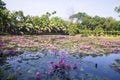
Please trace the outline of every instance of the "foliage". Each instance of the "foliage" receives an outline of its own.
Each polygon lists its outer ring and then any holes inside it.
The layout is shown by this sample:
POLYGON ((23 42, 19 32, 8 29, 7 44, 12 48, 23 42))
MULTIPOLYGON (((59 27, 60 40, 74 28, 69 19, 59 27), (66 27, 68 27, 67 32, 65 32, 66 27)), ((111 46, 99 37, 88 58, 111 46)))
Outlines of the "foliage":
POLYGON ((91 31, 89 29, 85 28, 85 29, 80 31, 80 32, 82 35, 80 36, 85 37, 87 37, 92 34, 90 33, 91 31))
POLYGON ((72 36, 76 34, 78 31, 78 27, 77 23, 73 23, 69 25, 71 26, 68 27, 68 31, 69 35, 73 35, 72 36))
POLYGON ((95 28, 94 33, 95 31, 95 36, 99 36, 103 34, 104 31, 102 27, 100 26, 102 25, 99 25, 95 28))
POLYGON ((3 77, 3 72, 4 72, 1 68, 0 70, 0 77, 3 77))
POLYGON ((51 76, 58 75, 60 76, 57 76, 61 79, 59 80, 71 80, 70 77, 70 70, 73 69, 73 70, 76 69, 77 69, 77 64, 78 63, 74 62, 73 67, 74 68, 72 68, 70 64, 67 64, 65 58, 60 58, 62 59, 58 62, 60 63, 51 62, 52 66, 49 70, 50 70, 50 74, 51 76))
POLYGON ((56 16, 57 17, 52 17, 50 21, 50 27, 51 27, 53 32, 55 33, 56 32, 66 33, 67 32, 66 29, 67 31, 67 26, 64 20, 56 16))
MULTIPOLYGON (((120 13, 120 6, 116 7, 115 6, 115 11, 118 13, 120 13)), ((120 15, 119 16, 120 18, 120 15)))
MULTIPOLYGON (((104 33, 107 31, 113 31, 111 32, 118 31, 119 33, 120 29, 120 21, 118 21, 114 19, 111 17, 106 18, 102 17, 96 16, 93 17, 88 15, 85 13, 79 12, 75 14, 74 14, 69 17, 70 21, 66 21, 59 17, 53 15, 56 14, 56 11, 50 12, 52 13, 47 12, 44 14, 40 16, 33 16, 27 15, 26 17, 22 11, 16 11, 12 12, 10 11, 6 8, 6 4, 1 0, 0 1, 0 34, 17 34, 15 35, 24 34, 69 34, 71 35, 82 34, 83 36, 89 34, 96 32, 97 27, 99 30, 99 26, 103 29, 104 33), (92 30, 93 32, 91 32, 92 30)), ((119 6, 115 8, 115 11, 119 13, 120 12, 120 8, 119 6)), ((119 34, 118 32, 117 34, 119 34)), ((115 33, 116 35, 116 32, 115 33)))
POLYGON ((17 80, 17 77, 12 75, 10 76, 5 80, 17 80))

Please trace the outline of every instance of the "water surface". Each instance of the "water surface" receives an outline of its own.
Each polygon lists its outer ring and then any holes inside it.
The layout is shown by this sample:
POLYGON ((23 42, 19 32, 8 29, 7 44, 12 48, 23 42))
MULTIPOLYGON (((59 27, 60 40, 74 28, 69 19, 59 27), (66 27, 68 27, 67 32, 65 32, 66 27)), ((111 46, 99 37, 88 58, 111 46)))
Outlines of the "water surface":
POLYGON ((71 67, 73 67, 73 63, 76 62, 77 62, 77 66, 78 68, 74 70, 75 69, 72 69, 68 71, 70 75, 71 80, 120 80, 120 70, 117 70, 117 66, 120 66, 120 54, 116 54, 112 53, 108 55, 94 56, 91 55, 85 56, 80 57, 79 55, 75 54, 68 55, 66 51, 64 54, 61 52, 60 52, 56 55, 57 54, 51 51, 48 51, 46 55, 43 51, 36 52, 38 53, 34 53, 26 51, 24 53, 16 56, 11 56, 4 58, 6 59, 1 59, 0 68, 1 71, 2 69, 2 73, 1 80, 6 80, 6 79, 11 77, 12 76, 16 76, 18 80, 36 80, 35 75, 35 73, 39 71, 40 72, 42 76, 42 80, 66 80, 68 79, 55 78, 55 76, 59 77, 57 73, 56 74, 51 76, 52 75, 48 74, 49 72, 49 68, 53 66, 49 63, 52 61, 56 63, 59 63, 60 59, 64 57, 66 61, 66 64, 70 64, 71 67))

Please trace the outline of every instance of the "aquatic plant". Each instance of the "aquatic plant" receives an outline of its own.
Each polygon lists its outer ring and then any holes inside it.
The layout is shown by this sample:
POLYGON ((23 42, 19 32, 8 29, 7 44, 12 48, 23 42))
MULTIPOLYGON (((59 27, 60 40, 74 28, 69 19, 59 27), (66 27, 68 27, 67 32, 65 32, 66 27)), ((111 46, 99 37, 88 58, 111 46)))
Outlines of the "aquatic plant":
POLYGON ((0 42, 0 56, 2 56, 3 52, 4 49, 6 45, 5 42, 0 42))
POLYGON ((55 70, 54 69, 52 66, 49 70, 50 74, 51 73, 55 70))
POLYGON ((3 74, 4 70, 2 69, 0 69, 0 77, 3 77, 3 74))
POLYGON ((52 62, 49 63, 53 66, 49 69, 49 71, 51 76, 58 75, 56 76, 60 78, 60 80, 71 80, 69 74, 70 76, 70 72, 68 72, 72 69, 75 70, 73 69, 77 69, 77 63, 75 62, 74 61, 73 68, 71 68, 71 65, 66 63, 66 62, 65 58, 60 58, 62 59, 58 62, 60 63, 56 63, 52 61, 52 62))
POLYGON ((16 76, 12 75, 11 75, 5 80, 18 80, 16 76))
POLYGON ((120 52, 120 47, 115 47, 113 50, 114 53, 116 53, 120 52))
POLYGON ((47 36, 43 35, 41 36, 31 36, 33 37, 29 36, 1 36, 0 41, 1 41, 0 44, 1 47, 5 47, 3 48, 5 49, 1 48, 0 52, 3 52, 5 50, 9 50, 15 48, 21 48, 21 50, 25 50, 36 51, 42 49, 51 50, 56 53, 60 52, 61 48, 62 49, 66 51, 67 48, 68 53, 78 53, 76 52, 87 54, 99 54, 104 53, 119 52, 120 44, 120 40, 117 38, 101 38, 97 37, 99 38, 93 37, 95 38, 89 37, 72 36, 63 36, 63 37, 62 39, 61 36, 62 38, 61 34, 60 36, 47 36))
POLYGON ((120 66, 119 66, 117 68, 120 72, 120 66))
POLYGON ((76 69, 77 67, 77 63, 75 61, 74 64, 73 69, 76 69))
POLYGON ((41 75, 40 72, 36 72, 35 75, 35 77, 39 80, 41 79, 41 75))
POLYGON ((0 47, 2 48, 6 46, 5 42, 0 42, 0 47))

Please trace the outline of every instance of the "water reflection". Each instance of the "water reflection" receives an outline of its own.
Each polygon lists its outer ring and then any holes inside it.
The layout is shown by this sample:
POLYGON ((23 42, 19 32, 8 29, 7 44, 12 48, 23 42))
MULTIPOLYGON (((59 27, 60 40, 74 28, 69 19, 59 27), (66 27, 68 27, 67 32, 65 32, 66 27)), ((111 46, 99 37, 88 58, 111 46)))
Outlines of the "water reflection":
POLYGON ((106 55, 94 57, 88 56, 85 57, 84 60, 90 61, 96 64, 97 62, 97 67, 96 71, 92 71, 92 68, 90 72, 97 75, 102 76, 108 77, 110 80, 119 80, 120 78, 120 74, 112 68, 110 67, 112 63, 113 64, 116 60, 116 59, 120 59, 120 54, 112 54, 108 55, 106 57, 106 55))

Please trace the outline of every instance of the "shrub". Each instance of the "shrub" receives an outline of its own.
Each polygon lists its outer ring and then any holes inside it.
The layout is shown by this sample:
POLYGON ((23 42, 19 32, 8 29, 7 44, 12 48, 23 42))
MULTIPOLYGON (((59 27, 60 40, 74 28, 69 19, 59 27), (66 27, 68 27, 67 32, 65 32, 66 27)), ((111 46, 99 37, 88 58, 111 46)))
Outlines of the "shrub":
POLYGON ((73 36, 78 33, 78 27, 76 23, 71 24, 68 28, 68 32, 70 36, 71 34, 73 36))

